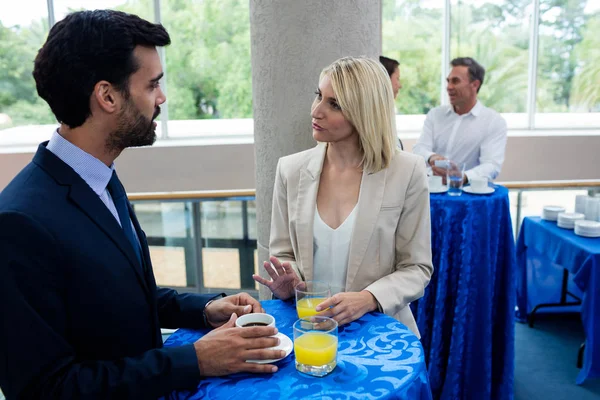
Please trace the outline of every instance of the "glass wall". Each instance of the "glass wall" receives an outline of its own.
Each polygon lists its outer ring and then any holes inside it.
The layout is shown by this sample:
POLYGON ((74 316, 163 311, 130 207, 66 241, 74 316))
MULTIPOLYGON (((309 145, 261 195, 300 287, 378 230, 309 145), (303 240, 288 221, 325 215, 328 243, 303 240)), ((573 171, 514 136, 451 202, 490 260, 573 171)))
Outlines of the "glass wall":
POLYGON ((69 12, 84 10, 107 9, 114 9, 138 15, 143 18, 153 22, 154 18, 153 5, 152 0, 53 0, 54 17, 55 21, 61 21, 69 12))
POLYGON ((539 51, 537 70, 536 125, 542 127, 551 127, 568 121, 571 127, 584 127, 598 124, 600 104, 600 2, 588 0, 559 1, 553 0, 540 0, 539 51))
POLYGON ((400 60, 402 80, 405 85, 398 97, 398 129, 415 130, 415 117, 446 100, 445 94, 439 95, 445 72, 436 65, 440 62, 448 63, 452 58, 468 56, 475 58, 486 68, 486 77, 479 96, 484 104, 502 113, 511 129, 547 129, 600 128, 600 80, 600 56, 598 50, 600 41, 600 2, 591 0, 452 0, 448 2, 427 0, 383 0, 383 54, 400 60), (443 54, 448 54, 447 60, 442 60, 443 54))
POLYGON ((440 91, 439 87, 441 70, 441 57, 442 37, 440 28, 443 24, 443 1, 421 1, 403 0, 391 1, 385 0, 383 4, 382 42, 384 55, 400 62, 401 82, 403 86, 396 99, 396 106, 399 114, 408 115, 425 114, 431 109, 440 104, 440 91))
POLYGON ((249 2, 236 0, 200 1, 161 0, 162 22, 171 35, 172 44, 166 48, 167 72, 167 84, 169 99, 169 119, 174 120, 187 120, 221 118, 252 118, 251 65, 250 48, 249 2))
POLYGON ((455 1, 451 2, 451 23, 450 58, 470 56, 486 67, 486 74, 478 97, 485 105, 503 113, 523 113, 522 124, 527 120, 524 114, 527 109, 528 68, 531 3, 523 8, 510 7, 511 2, 469 0, 455 1))
POLYGON ((48 32, 48 17, 46 5, 46 0, 21 0, 17 3, 6 1, 0 2, 0 130, 32 124, 53 124, 55 120, 47 104, 38 97, 34 80, 32 76, 33 62, 38 50, 45 40, 48 32))
MULTIPOLYGON (((430 109, 446 101, 444 78, 451 58, 457 56, 473 56, 487 68, 487 75, 480 96, 485 104, 503 113, 511 129, 553 128, 557 129, 600 128, 600 96, 599 73, 600 2, 591 0, 383 0, 382 15, 383 54, 400 61, 403 86, 396 100, 398 131, 420 131, 424 116, 430 109)), ((48 136, 56 122, 45 102, 38 98, 31 74, 33 58, 47 35, 49 22, 61 20, 70 10, 112 8, 137 14, 144 18, 162 23, 170 32, 173 42, 162 54, 166 79, 163 85, 168 97, 160 116, 168 122, 158 126, 162 138, 201 137, 235 137, 252 134, 252 106, 249 7, 248 0, 22 0, 17 2, 0 2, 0 131, 0 146, 15 141, 29 140, 33 145, 39 141, 39 136, 24 137, 18 127, 28 125, 27 132, 41 132, 42 139, 48 136)))

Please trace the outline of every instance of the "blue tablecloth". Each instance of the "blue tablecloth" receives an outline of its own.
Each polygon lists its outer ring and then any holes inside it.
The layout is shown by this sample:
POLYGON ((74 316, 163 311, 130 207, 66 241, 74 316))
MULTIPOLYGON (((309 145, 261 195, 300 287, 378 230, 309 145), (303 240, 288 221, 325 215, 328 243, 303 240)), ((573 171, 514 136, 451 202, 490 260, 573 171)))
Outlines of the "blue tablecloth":
POLYGON ((600 309, 600 238, 587 238, 575 235, 573 231, 560 228, 553 222, 545 221, 540 218, 525 218, 521 227, 517 245, 518 270, 517 287, 517 318, 525 320, 530 309, 527 303, 534 303, 529 295, 528 285, 532 283, 528 277, 533 273, 532 269, 539 269, 552 268, 552 264, 557 264, 567 269, 573 276, 574 282, 583 292, 581 308, 581 316, 586 336, 586 344, 583 367, 577 378, 577 383, 582 384, 586 378, 600 377, 600 309), (537 262, 531 262, 533 256, 537 262))
MULTIPOLYGON (((171 394, 172 399, 281 399, 403 399, 430 400, 431 396, 422 348, 418 339, 402 324, 392 318, 380 313, 370 313, 340 329, 337 366, 332 373, 322 378, 307 376, 296 371, 294 353, 277 363, 279 369, 278 373, 262 375, 241 373, 225 377, 203 379, 195 392, 181 391, 171 394)), ((271 300, 262 302, 266 312, 274 316, 278 330, 293 340, 293 324, 297 319, 294 303, 271 300)), ((165 343, 166 347, 182 345, 196 341, 207 332, 179 329, 165 343)))
POLYGON ((422 299, 412 305, 422 337, 433 395, 437 399, 513 399, 514 351, 515 255, 507 188, 495 185, 495 192, 488 195, 473 195, 465 193, 456 197, 445 194, 431 194, 432 250, 434 273, 422 299))

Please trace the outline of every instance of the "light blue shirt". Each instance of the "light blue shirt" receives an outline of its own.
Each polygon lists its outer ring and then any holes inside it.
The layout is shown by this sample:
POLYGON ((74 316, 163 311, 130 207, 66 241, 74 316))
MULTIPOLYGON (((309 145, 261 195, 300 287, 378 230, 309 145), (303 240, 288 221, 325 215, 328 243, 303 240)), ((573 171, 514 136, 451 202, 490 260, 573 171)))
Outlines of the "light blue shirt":
MULTIPOLYGON (((112 176, 114 169, 114 162, 109 168, 101 161, 65 139, 59 134, 57 129, 53 134, 46 148, 68 165, 83 179, 98 196, 115 218, 121 227, 121 223, 116 208, 108 190, 107 186, 112 176)), ((134 233, 138 239, 135 229, 132 223, 132 228, 134 233)))

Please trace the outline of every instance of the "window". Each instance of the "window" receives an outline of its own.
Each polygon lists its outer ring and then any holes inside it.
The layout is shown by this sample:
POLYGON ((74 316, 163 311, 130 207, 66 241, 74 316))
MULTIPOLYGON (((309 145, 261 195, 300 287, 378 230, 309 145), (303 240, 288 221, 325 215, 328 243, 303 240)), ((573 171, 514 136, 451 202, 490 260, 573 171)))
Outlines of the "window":
MULTIPOLYGON (((236 0, 200 1, 162 0, 161 4, 162 22, 171 35, 172 43, 166 50, 167 92, 170 120, 178 120, 252 118, 252 106, 249 7, 249 2, 236 0)), ((184 125, 175 123, 175 127, 184 125)))
POLYGON ((47 104, 38 97, 34 80, 32 76, 33 64, 37 51, 46 39, 48 28, 48 17, 46 11, 46 0, 22 0, 17 3, 7 2, 0 2, 0 130, 26 125, 51 124, 56 122, 47 104))
POLYGON ((55 21, 59 21, 64 18, 67 14, 73 11, 103 9, 114 9, 138 15, 139 16, 150 21, 154 21, 153 3, 152 0, 53 0, 55 21))
POLYGON ((540 0, 539 49, 537 70, 536 127, 554 127, 558 125, 572 127, 598 126, 600 107, 600 37, 600 2, 588 0, 562 1, 552 0, 540 0))
MULTIPOLYGON (((421 1, 401 0, 383 0, 383 6, 382 27, 383 55, 400 61, 401 82, 403 86, 396 99, 396 106, 399 114, 425 114, 431 109, 440 104, 441 53, 442 39, 440 28, 443 24, 443 2, 436 0, 421 1)), ((397 128, 407 127, 405 123, 397 128)), ((423 119, 419 119, 421 126, 423 119)))
POLYGON ((524 7, 515 7, 514 2, 497 0, 482 1, 478 0, 454 0, 451 4, 451 59, 458 57, 472 57, 482 65, 486 71, 484 82, 478 97, 485 105, 501 113, 523 113, 521 124, 525 125, 527 120, 524 114, 527 110, 528 69, 529 53, 529 21, 533 5, 526 3, 524 7))
MULTIPOLYGON (((382 54, 400 61, 402 87, 396 100, 398 131, 421 131, 426 112, 446 101, 444 78, 446 65, 455 56, 472 56, 486 68, 486 78, 480 94, 483 103, 502 113, 511 129, 519 128, 598 129, 600 125, 600 54, 600 2, 596 0, 539 0, 539 10, 534 0, 382 0, 382 54)), ((31 71, 34 57, 47 36, 49 19, 58 21, 72 10, 110 8, 133 13, 152 21, 160 20, 172 36, 172 45, 160 51, 164 63, 165 77, 162 84, 167 96, 157 133, 162 138, 204 138, 212 142, 250 140, 253 132, 249 11, 249 2, 245 0, 21 0, 17 2, 2 1, 0 5, 0 131, 0 145, 35 145, 48 137, 56 122, 46 103, 38 97, 31 71), (159 6, 160 15, 155 15, 155 5, 159 6)))

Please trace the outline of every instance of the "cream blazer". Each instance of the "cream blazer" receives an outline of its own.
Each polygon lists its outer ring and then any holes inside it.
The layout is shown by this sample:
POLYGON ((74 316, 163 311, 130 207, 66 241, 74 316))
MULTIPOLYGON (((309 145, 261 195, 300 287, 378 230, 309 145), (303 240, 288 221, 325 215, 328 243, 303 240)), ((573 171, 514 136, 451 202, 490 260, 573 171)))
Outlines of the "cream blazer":
MULTIPOLYGON (((363 173, 361 183, 356 219, 351 241, 345 291, 356 291, 367 290, 375 296, 382 311, 403 323, 419 336, 417 325, 408 304, 422 296, 433 272, 431 249, 430 206, 425 166, 420 156, 400 151, 393 158, 389 167, 377 173, 363 173)), ((316 199, 326 148, 326 143, 319 143, 315 148, 281 158, 278 163, 274 188, 269 253, 283 261, 289 261, 303 280, 313 280, 313 227, 316 199)))

